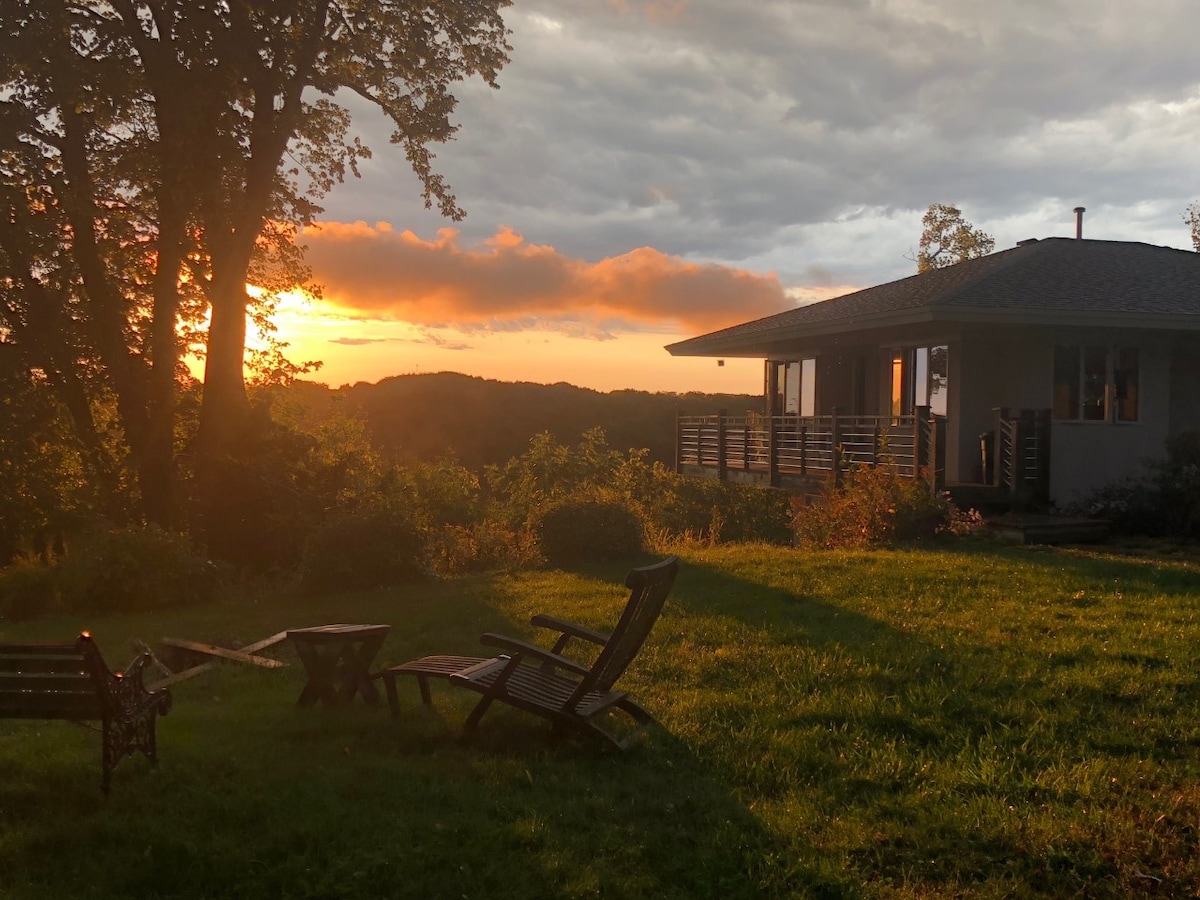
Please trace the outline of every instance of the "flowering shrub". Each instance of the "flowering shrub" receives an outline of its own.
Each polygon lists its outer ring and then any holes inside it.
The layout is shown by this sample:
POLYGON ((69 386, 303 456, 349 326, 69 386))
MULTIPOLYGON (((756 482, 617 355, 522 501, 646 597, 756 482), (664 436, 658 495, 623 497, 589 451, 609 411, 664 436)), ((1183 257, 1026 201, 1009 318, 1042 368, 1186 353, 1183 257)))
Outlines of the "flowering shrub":
POLYGON ((901 476, 894 465, 851 466, 845 474, 841 485, 830 490, 821 501, 798 509, 793 520, 797 544, 827 548, 849 548, 908 541, 944 535, 969 533, 982 522, 975 510, 964 513, 957 508, 946 493, 932 494, 925 480, 901 476))

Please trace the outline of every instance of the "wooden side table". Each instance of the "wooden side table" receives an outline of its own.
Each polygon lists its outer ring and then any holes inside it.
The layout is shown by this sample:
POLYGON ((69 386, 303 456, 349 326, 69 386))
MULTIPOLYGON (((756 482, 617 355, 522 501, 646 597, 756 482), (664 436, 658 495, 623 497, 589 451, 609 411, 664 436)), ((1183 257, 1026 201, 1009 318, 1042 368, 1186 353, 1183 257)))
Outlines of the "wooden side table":
POLYGON ((331 707, 351 701, 358 693, 369 706, 379 704, 378 692, 369 674, 369 669, 390 629, 388 625, 331 624, 307 628, 289 630, 286 637, 293 642, 306 671, 307 682, 298 700, 299 707, 310 707, 320 700, 331 707))

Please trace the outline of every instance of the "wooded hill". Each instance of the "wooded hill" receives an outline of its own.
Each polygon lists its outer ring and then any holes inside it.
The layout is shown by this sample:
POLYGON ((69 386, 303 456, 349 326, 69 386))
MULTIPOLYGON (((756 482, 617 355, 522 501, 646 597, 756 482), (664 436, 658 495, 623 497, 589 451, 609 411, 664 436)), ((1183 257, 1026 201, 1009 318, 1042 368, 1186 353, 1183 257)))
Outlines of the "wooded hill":
POLYGON ((602 427, 610 447, 622 451, 648 447, 651 459, 673 464, 676 414, 714 414, 719 408, 739 413, 762 407, 761 396, 740 394, 664 393, 624 390, 604 393, 563 383, 548 385, 520 382, 505 382, 445 372, 389 377, 375 384, 361 383, 334 390, 311 382, 298 382, 276 397, 276 403, 289 405, 298 424, 310 426, 333 415, 359 415, 366 421, 373 440, 386 455, 400 463, 431 461, 452 452, 465 467, 478 471, 486 464, 499 464, 526 451, 533 435, 548 431, 559 443, 574 444, 587 429, 602 427))

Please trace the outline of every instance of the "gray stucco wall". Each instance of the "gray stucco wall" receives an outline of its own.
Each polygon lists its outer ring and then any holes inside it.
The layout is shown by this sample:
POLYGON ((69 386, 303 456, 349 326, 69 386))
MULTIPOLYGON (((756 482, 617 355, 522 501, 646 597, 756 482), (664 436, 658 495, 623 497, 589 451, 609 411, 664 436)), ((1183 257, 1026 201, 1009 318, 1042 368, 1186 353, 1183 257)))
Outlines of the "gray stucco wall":
POLYGON ((961 387, 965 397, 975 398, 972 406, 960 409, 959 432, 964 444, 973 438, 973 446, 964 447, 958 456, 965 476, 978 454, 978 434, 992 427, 994 406, 1035 409, 1053 406, 1054 346, 1059 343, 1132 346, 1139 348, 1139 420, 1135 423, 1052 422, 1050 498, 1062 507, 1083 492, 1141 471, 1144 459, 1161 455, 1171 418, 1170 342, 1161 336, 1105 332, 1015 331, 968 339, 962 355, 961 387))
POLYGON ((1052 407, 1054 351, 1055 344, 1085 344, 1130 346, 1139 348, 1140 409, 1137 423, 1052 422, 1051 499, 1063 506, 1082 493, 1141 471, 1146 458, 1161 456, 1168 431, 1187 419, 1200 424, 1200 345, 1187 354, 1197 361, 1176 364, 1176 372, 1171 371, 1171 340, 1160 334, 1102 331, 1060 331, 1011 328, 966 334, 950 348, 957 383, 952 382, 950 425, 958 439, 955 457, 957 472, 948 464, 948 479, 971 482, 979 473, 979 434, 994 427, 994 408, 1035 409, 1052 407))

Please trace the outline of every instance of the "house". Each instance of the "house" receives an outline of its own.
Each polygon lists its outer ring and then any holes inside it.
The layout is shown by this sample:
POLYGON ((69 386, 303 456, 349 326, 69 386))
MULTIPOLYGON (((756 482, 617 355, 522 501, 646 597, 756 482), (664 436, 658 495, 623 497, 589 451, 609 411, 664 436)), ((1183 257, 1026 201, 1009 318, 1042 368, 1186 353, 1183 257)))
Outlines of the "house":
POLYGON ((674 356, 757 357, 766 360, 763 413, 680 424, 680 470, 713 471, 786 486, 788 479, 838 471, 841 459, 874 459, 883 448, 912 474, 931 474, 939 486, 981 484, 1029 494, 1036 502, 1066 504, 1077 494, 1137 472, 1147 458, 1161 455, 1167 436, 1200 426, 1200 254, 1134 242, 1053 238, 1020 242, 1015 248, 841 296, 669 345, 674 356))

